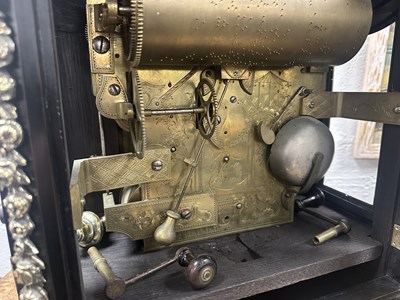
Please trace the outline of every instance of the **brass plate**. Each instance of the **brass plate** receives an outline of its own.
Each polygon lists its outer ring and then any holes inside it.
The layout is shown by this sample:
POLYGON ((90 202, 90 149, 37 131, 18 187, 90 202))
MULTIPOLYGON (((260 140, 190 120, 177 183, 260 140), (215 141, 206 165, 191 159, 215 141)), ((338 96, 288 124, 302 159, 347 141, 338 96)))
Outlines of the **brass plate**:
POLYGON ((78 160, 74 161, 70 184, 70 191, 74 228, 78 229, 82 227, 81 215, 82 215, 81 199, 86 195, 92 192, 110 190, 143 183, 167 180, 170 178, 171 170, 171 154, 169 149, 147 150, 143 159, 139 159, 130 153, 111 156, 100 157, 78 160), (156 160, 160 160, 163 166, 161 170, 155 172, 152 168, 152 162, 156 160))
POLYGON ((155 150, 147 150, 143 159, 139 159, 131 154, 125 154, 101 157, 97 157, 85 160, 82 162, 86 180, 86 191, 88 192, 110 190, 138 184, 165 180, 170 178, 170 159, 171 155, 169 149, 159 149, 155 150), (152 168, 152 162, 158 160, 162 163, 162 169, 158 171, 154 171, 152 168))
MULTIPOLYGON (((250 192, 248 193, 239 193, 219 198, 217 203, 218 217, 218 222, 214 226, 210 226, 178 232, 175 245, 182 244, 203 239, 251 230, 291 222, 293 221, 293 206, 294 196, 288 200, 291 204, 289 210, 284 209, 280 202, 274 197, 267 199, 260 198, 261 193, 258 197, 255 193, 250 192)), ((144 240, 144 251, 150 251, 164 247, 159 244, 151 237, 144 240)))
MULTIPOLYGON (((114 231, 124 233, 134 240, 143 239, 152 237, 155 230, 164 218, 167 210, 171 208, 175 198, 167 198, 169 199, 150 200, 112 206, 104 208, 106 221, 105 223, 107 231, 114 231)), ((175 226, 177 233, 217 225, 217 216, 215 200, 213 194, 202 194, 188 195, 183 199, 182 209, 189 209, 193 212, 191 216, 188 220, 178 219, 175 226)))

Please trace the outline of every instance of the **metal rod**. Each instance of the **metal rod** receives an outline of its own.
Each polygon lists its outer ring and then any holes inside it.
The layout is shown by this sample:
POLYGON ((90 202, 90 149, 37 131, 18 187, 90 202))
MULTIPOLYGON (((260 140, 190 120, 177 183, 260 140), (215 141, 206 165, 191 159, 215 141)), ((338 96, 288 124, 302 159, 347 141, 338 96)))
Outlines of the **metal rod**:
POLYGON ((104 130, 102 120, 102 116, 99 111, 98 114, 99 129, 100 133, 101 151, 102 156, 106 156, 106 152, 105 139, 104 130))
POLYGON ((278 118, 272 123, 271 130, 275 132, 278 128, 279 125, 288 109, 289 109, 298 97, 304 97, 308 95, 312 92, 310 89, 306 89, 308 88, 301 86, 296 92, 290 99, 283 108, 278 118))
POLYGON ((199 68, 199 67, 196 66, 188 73, 183 77, 173 86, 157 100, 161 103, 170 97, 182 86, 196 73, 199 68))
POLYGON ((191 114, 204 113, 206 109, 204 108, 196 107, 198 108, 187 108, 173 109, 153 110, 145 110, 145 111, 144 115, 147 117, 157 115, 166 115, 185 114, 191 114))
POLYGON ((200 146, 196 154, 196 155, 195 159, 191 165, 189 172, 187 176, 181 192, 177 202, 174 209, 172 210, 175 212, 177 212, 184 196, 192 175, 193 175, 193 173, 198 164, 198 161, 200 157, 206 141, 203 137, 200 146))
POLYGON ((307 208, 302 207, 301 210, 313 216, 325 221, 334 225, 337 225, 339 222, 339 220, 336 220, 332 218, 325 216, 307 208))
POLYGON ((157 271, 162 269, 167 266, 172 264, 177 261, 178 257, 176 256, 168 260, 153 268, 146 270, 146 271, 135 276, 125 280, 125 284, 127 285, 129 284, 133 284, 137 281, 156 272, 157 271))
POLYGON ((118 6, 118 14, 121 15, 126 16, 130 16, 135 14, 135 10, 128 6, 118 6))
MULTIPOLYGON (((203 138, 199 148, 196 154, 194 161, 191 165, 189 172, 187 176, 183 187, 177 202, 173 210, 175 212, 177 212, 185 194, 192 175, 194 171, 198 164, 198 161, 200 157, 206 141, 207 140, 203 138)), ((218 107, 221 103, 225 95, 228 88, 229 82, 228 80, 225 84, 225 86, 220 99, 217 104, 218 107)))

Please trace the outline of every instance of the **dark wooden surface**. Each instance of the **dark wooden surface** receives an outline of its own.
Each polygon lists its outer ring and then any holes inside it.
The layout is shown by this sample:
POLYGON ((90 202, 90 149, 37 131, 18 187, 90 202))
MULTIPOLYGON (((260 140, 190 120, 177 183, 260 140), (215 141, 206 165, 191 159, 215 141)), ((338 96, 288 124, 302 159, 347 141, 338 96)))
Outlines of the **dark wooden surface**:
POLYGON ((349 299, 354 300, 369 300, 376 299, 385 300, 394 299, 400 299, 400 284, 388 276, 384 276, 355 286, 330 295, 325 296, 318 299, 319 300, 345 300, 349 299))
MULTIPOLYGON (((192 291, 185 279, 183 268, 175 264, 134 285, 128 287, 123 299, 153 299, 158 298, 169 299, 238 299, 277 289, 309 279, 380 258, 382 248, 381 244, 370 238, 370 227, 357 221, 352 221, 353 230, 349 234, 330 241, 320 246, 314 246, 311 242, 312 236, 326 229, 329 225, 301 212, 294 223, 205 241, 188 245, 197 253, 208 253, 214 256, 218 263, 218 275, 212 285, 203 291, 192 291)), ((135 243, 120 234, 112 233, 99 248, 117 275, 125 278, 141 272, 167 258, 172 257, 177 247, 168 248, 160 251, 143 254, 135 243)), ((103 290, 104 283, 94 269, 90 260, 82 249, 82 265, 86 299, 106 299, 103 290)), ((323 212, 335 217, 339 215, 326 208, 322 208, 323 212)))

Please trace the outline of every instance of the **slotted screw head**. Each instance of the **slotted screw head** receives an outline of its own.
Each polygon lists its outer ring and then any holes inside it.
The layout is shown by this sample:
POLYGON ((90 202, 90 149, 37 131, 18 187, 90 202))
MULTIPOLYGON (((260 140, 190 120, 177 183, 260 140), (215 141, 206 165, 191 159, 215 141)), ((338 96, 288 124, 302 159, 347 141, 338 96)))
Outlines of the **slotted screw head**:
POLYGON ((100 54, 103 54, 109 51, 110 47, 110 42, 106 37, 102 36, 98 36, 94 38, 92 42, 92 46, 93 50, 100 54))
POLYGON ((160 171, 163 167, 163 165, 161 161, 159 160, 155 160, 157 161, 153 161, 152 164, 152 169, 155 171, 160 171))
POLYGON ((121 87, 117 84, 111 84, 108 89, 109 93, 113 96, 115 96, 119 95, 121 91, 121 87))

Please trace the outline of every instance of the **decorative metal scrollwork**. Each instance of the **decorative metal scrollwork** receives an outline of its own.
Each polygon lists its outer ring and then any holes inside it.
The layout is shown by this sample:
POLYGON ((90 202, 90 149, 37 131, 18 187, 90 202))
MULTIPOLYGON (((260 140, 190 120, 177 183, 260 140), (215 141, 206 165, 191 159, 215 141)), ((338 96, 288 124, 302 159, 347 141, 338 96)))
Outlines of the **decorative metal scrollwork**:
POLYGON ((4 193, 5 197, 2 201, 4 208, 8 215, 8 229, 13 240, 13 255, 11 259, 14 269, 14 276, 17 283, 23 287, 19 292, 19 296, 21 300, 35 299, 40 300, 48 299, 48 295, 44 287, 45 279, 42 272, 45 268, 45 264, 39 257, 39 251, 33 242, 29 238, 36 226, 29 216, 29 212, 33 197, 24 187, 30 184, 30 179, 22 169, 27 163, 25 159, 16 149, 21 143, 23 138, 23 130, 21 125, 17 121, 17 107, 8 102, 15 97, 16 82, 3 68, 12 62, 15 49, 15 45, 11 37, 11 28, 4 22, 4 16, 0 11, 0 191, 4 193))

